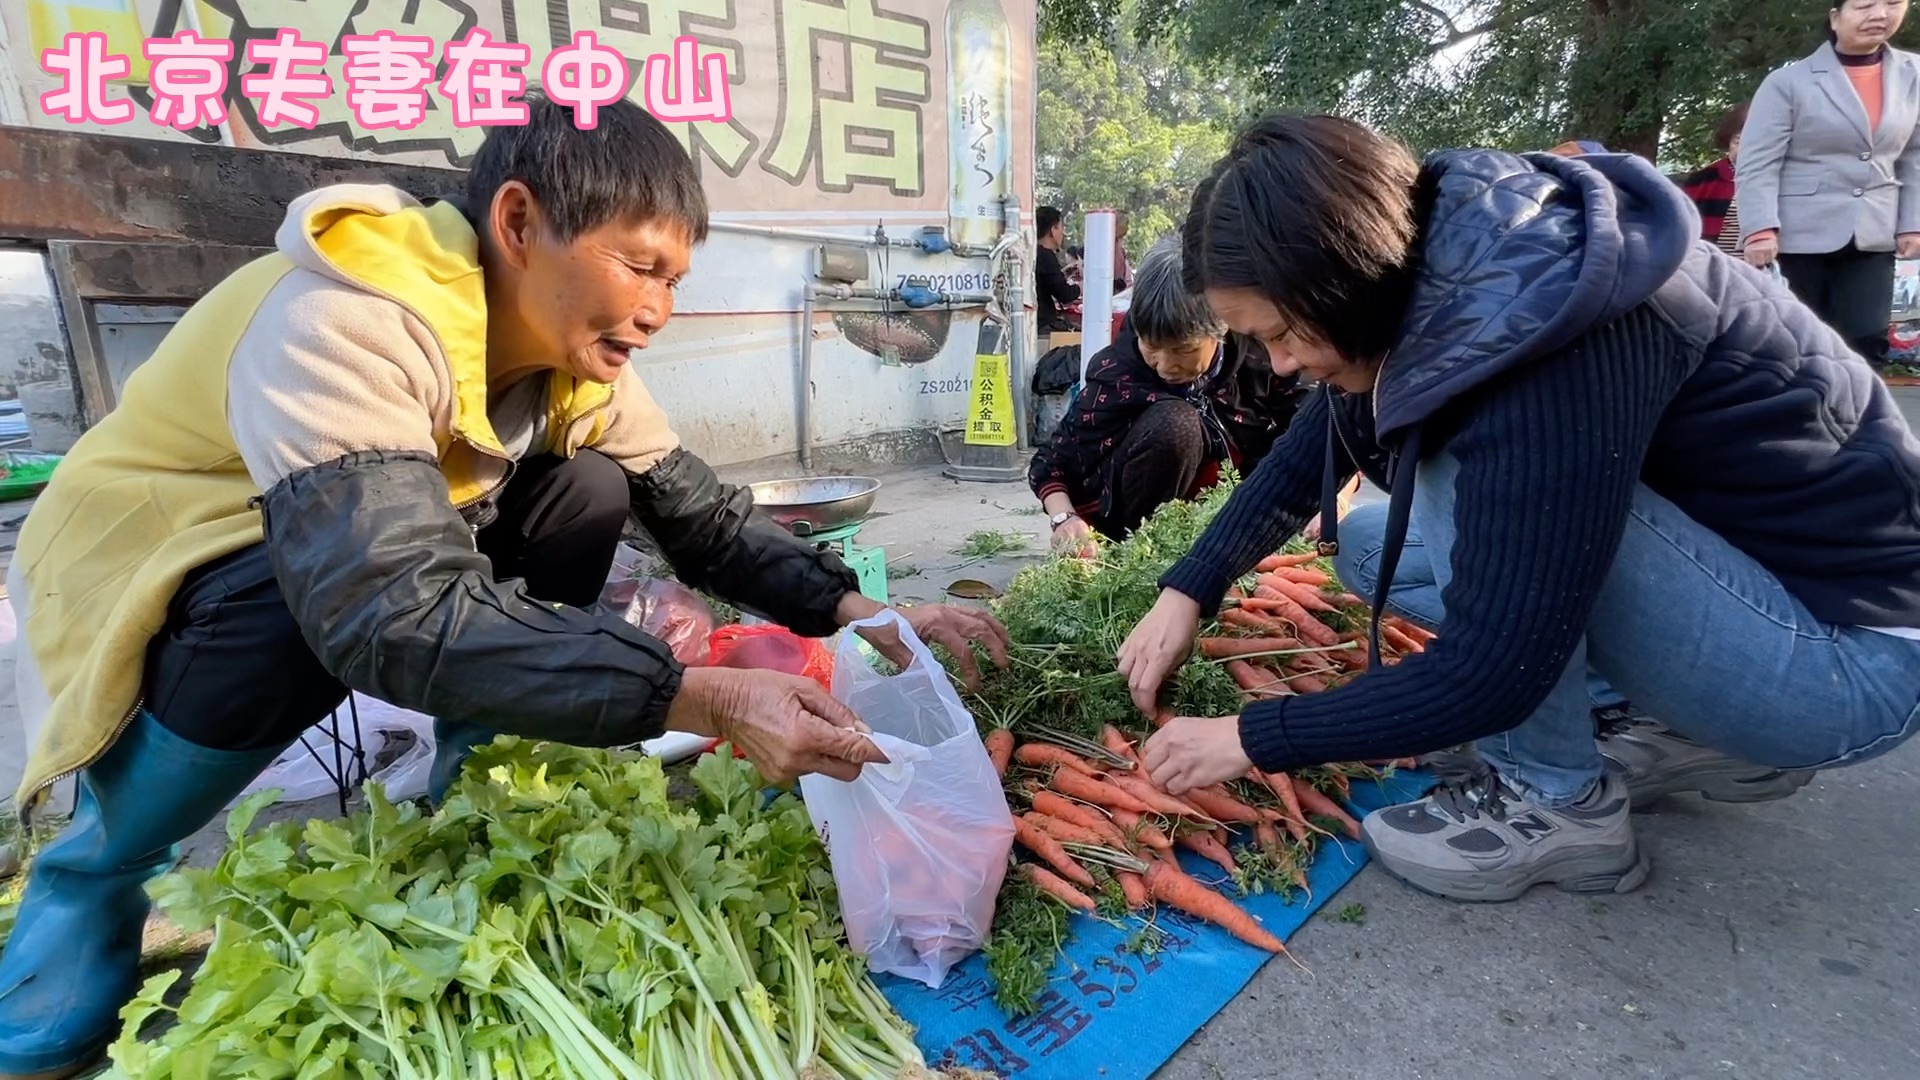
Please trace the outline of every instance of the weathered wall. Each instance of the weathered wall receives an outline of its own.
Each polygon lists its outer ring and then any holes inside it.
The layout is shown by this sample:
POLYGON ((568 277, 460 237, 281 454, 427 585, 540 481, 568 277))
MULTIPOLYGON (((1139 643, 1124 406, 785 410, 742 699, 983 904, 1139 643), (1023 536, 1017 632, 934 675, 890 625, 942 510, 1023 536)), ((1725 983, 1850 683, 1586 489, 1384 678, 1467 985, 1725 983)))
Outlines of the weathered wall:
MULTIPOLYGON (((268 0, 1 0, 0 120, 33 128, 0 131, 0 236, 160 239, 252 244, 271 232, 287 199, 317 184, 365 178, 367 168, 414 170, 387 174, 422 194, 434 194, 468 163, 486 131, 453 126, 444 98, 430 94, 427 119, 413 130, 363 130, 346 107, 339 39, 386 29, 447 41, 479 28, 531 47, 530 83, 555 44, 584 29, 627 56, 630 77, 683 33, 727 57, 733 111, 728 120, 669 123, 699 165, 717 219, 867 237, 878 224, 897 238, 934 225, 982 244, 996 238, 999 193, 1032 207, 1034 0, 369 0, 291 4, 268 0), (154 124, 139 40, 191 29, 205 37, 265 38, 284 26, 333 47, 327 68, 335 87, 312 130, 262 125, 253 101, 237 92, 245 61, 231 65, 224 124, 182 132, 154 124), (110 51, 130 54, 135 70, 107 93, 136 105, 135 119, 123 125, 71 124, 38 112, 39 95, 59 85, 37 65, 40 52, 73 28, 106 32, 110 51), (114 137, 76 141, 73 133, 90 131, 114 137)), ((793 453, 800 391, 798 315, 812 244, 718 232, 698 254, 675 321, 640 367, 692 446, 721 463, 793 453)), ((818 442, 926 448, 934 431, 961 423, 979 310, 927 313, 841 312, 816 319, 815 421, 818 442)), ((892 285, 921 274, 953 292, 985 288, 985 262, 897 250, 875 254, 870 285, 892 285)), ((628 94, 645 104, 642 80, 628 94)))
POLYGON ((72 239, 187 242, 244 245, 269 245, 290 201, 302 193, 327 184, 359 182, 398 183, 423 196, 448 196, 464 189, 465 173, 451 168, 439 168, 156 140, 146 130, 122 128, 112 135, 19 126, 0 129, 0 239, 72 239))
POLYGON ((0 250, 0 397, 14 397, 19 384, 60 379, 66 376, 66 341, 45 258, 38 251, 24 250, 0 250))
MULTIPOLYGON (((957 423, 965 408, 979 322, 976 312, 884 313, 874 305, 846 304, 814 315, 815 389, 812 422, 816 446, 839 446, 846 452, 877 462, 924 460, 937 449, 931 433, 957 423), (918 363, 881 364, 864 348, 877 338, 892 338, 923 351, 918 363)), ((674 320, 635 361, 641 375, 672 420, 683 441, 718 463, 750 461, 793 453, 797 431, 797 312, 735 316, 709 315, 674 320)))
POLYGON ((23 400, 35 448, 49 452, 64 452, 80 431, 80 411, 69 372, 66 336, 45 257, 36 250, 0 250, 0 398, 17 396, 23 400))

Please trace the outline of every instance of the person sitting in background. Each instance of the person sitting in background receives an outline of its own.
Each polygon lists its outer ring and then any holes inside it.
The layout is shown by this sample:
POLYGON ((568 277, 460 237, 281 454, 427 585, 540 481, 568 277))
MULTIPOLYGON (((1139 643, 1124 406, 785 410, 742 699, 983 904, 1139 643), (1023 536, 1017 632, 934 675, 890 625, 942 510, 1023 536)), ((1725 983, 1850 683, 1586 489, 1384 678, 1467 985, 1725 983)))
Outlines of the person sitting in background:
MULTIPOLYGON (((1085 255, 1083 245, 1072 245, 1060 250, 1060 260, 1063 273, 1067 281, 1077 288, 1082 287, 1085 255)), ((1072 307, 1077 307, 1077 301, 1071 301, 1062 308, 1070 311, 1072 307)))
POLYGON ((1895 258, 1920 258, 1920 56, 1891 48, 1887 43, 1899 30, 1907 9, 1906 0, 1832 0, 1828 41, 1804 61, 1773 71, 1757 91, 1742 136, 1742 160, 1737 179, 1745 259, 1756 268, 1777 264, 1793 292, 1876 368, 1886 365, 1895 258))
POLYGON ((1716 146, 1724 152, 1720 158, 1681 180, 1679 185, 1699 211, 1702 225, 1701 236, 1730 254, 1739 254, 1741 237, 1736 192, 1735 169, 1741 144, 1741 132, 1747 120, 1749 105, 1742 104, 1726 111, 1718 123, 1714 137, 1716 146))
POLYGON ((1035 291, 1038 323, 1037 330, 1041 333, 1076 330, 1077 326, 1061 312, 1061 308, 1080 300, 1081 288, 1069 280, 1063 268, 1061 253, 1067 239, 1062 213, 1055 207, 1041 206, 1036 213, 1035 291))
POLYGON ((1028 480, 1046 509, 1056 546, 1082 545, 1094 531, 1113 539, 1126 535, 1163 503, 1194 496, 1217 481, 1223 461, 1249 471, 1266 453, 1291 418, 1302 390, 1297 376, 1275 376, 1263 348, 1247 338, 1229 335, 1203 298, 1184 290, 1179 243, 1171 238, 1155 246, 1136 271, 1130 311, 1114 343, 1091 358, 1083 388, 1047 444, 1034 453, 1028 480))

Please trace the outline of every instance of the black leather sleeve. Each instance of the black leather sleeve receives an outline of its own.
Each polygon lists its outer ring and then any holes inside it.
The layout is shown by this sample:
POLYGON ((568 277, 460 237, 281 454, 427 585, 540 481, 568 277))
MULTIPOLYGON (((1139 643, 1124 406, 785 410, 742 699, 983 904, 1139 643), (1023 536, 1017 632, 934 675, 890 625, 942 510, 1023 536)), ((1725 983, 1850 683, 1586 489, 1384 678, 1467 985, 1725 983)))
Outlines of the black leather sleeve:
POLYGON ((682 581, 806 636, 825 637, 840 629, 834 614, 843 596, 858 589, 857 575, 834 553, 820 551, 754 510, 750 489, 721 482, 706 463, 683 448, 674 450, 646 473, 629 477, 633 519, 650 534, 682 581))
POLYGON ((443 719, 478 723, 505 732, 586 746, 624 745, 659 735, 683 672, 666 645, 619 620, 529 598, 518 580, 495 582, 490 561, 475 550, 472 531, 450 503, 448 484, 432 457, 417 453, 361 452, 289 475, 264 495, 262 505, 268 553, 294 618, 325 668, 352 689, 443 719))

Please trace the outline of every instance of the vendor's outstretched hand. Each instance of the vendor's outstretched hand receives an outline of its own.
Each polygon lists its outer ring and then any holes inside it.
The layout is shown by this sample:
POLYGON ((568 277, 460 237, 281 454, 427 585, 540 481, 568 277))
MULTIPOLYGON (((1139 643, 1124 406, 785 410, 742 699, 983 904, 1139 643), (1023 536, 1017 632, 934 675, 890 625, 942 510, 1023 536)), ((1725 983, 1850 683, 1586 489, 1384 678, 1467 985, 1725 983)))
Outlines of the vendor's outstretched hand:
POLYGON ((866 735, 868 729, 853 713, 812 679, 765 670, 694 667, 685 669, 681 685, 670 706, 667 723, 670 729, 725 739, 752 761, 771 784, 784 785, 805 774, 820 773, 848 782, 856 778, 865 763, 886 763, 889 759, 866 735))
MULTIPOLYGON (((991 614, 979 610, 943 604, 927 604, 896 609, 921 641, 943 645, 959 664, 965 684, 969 690, 977 690, 980 684, 980 673, 972 645, 977 644, 986 649, 996 667, 1005 668, 1009 661, 1010 639, 1004 626, 991 614)), ((912 663, 913 658, 894 626, 859 629, 861 636, 887 659, 904 668, 912 663)))
POLYGON ((1197 602, 1177 591, 1165 588, 1153 607, 1134 628, 1118 651, 1118 669, 1126 678, 1132 700, 1145 716, 1152 717, 1157 711, 1157 699, 1162 683, 1190 656, 1198 630, 1200 608, 1197 602))
POLYGON ((1155 785, 1173 795, 1240 777, 1253 765, 1244 751, 1239 736, 1239 717, 1208 718, 1176 717, 1152 734, 1142 751, 1142 759, 1155 785))

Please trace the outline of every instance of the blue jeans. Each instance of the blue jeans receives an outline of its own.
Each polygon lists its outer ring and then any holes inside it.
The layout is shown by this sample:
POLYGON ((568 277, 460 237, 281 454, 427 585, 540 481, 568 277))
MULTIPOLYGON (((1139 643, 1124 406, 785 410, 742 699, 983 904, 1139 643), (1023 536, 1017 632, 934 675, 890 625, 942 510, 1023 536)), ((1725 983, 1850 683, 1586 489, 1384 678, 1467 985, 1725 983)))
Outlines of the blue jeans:
MULTIPOLYGON (((1860 628, 1822 624, 1759 564, 1642 484, 1636 491, 1620 548, 1564 674, 1547 698, 1520 727, 1480 740, 1476 748, 1508 778, 1550 807, 1577 802, 1602 772, 1590 707, 1618 699, 1607 684, 1677 732, 1735 758, 1774 768, 1823 768, 1871 758, 1895 747, 1920 728, 1920 643, 1860 628)), ((1450 580, 1457 462, 1444 452, 1423 462, 1418 471, 1409 535, 1389 594, 1388 609, 1443 633, 1443 594, 1450 580)), ((1386 505, 1358 507, 1341 524, 1337 569, 1349 589, 1371 600, 1384 538, 1386 505)))

